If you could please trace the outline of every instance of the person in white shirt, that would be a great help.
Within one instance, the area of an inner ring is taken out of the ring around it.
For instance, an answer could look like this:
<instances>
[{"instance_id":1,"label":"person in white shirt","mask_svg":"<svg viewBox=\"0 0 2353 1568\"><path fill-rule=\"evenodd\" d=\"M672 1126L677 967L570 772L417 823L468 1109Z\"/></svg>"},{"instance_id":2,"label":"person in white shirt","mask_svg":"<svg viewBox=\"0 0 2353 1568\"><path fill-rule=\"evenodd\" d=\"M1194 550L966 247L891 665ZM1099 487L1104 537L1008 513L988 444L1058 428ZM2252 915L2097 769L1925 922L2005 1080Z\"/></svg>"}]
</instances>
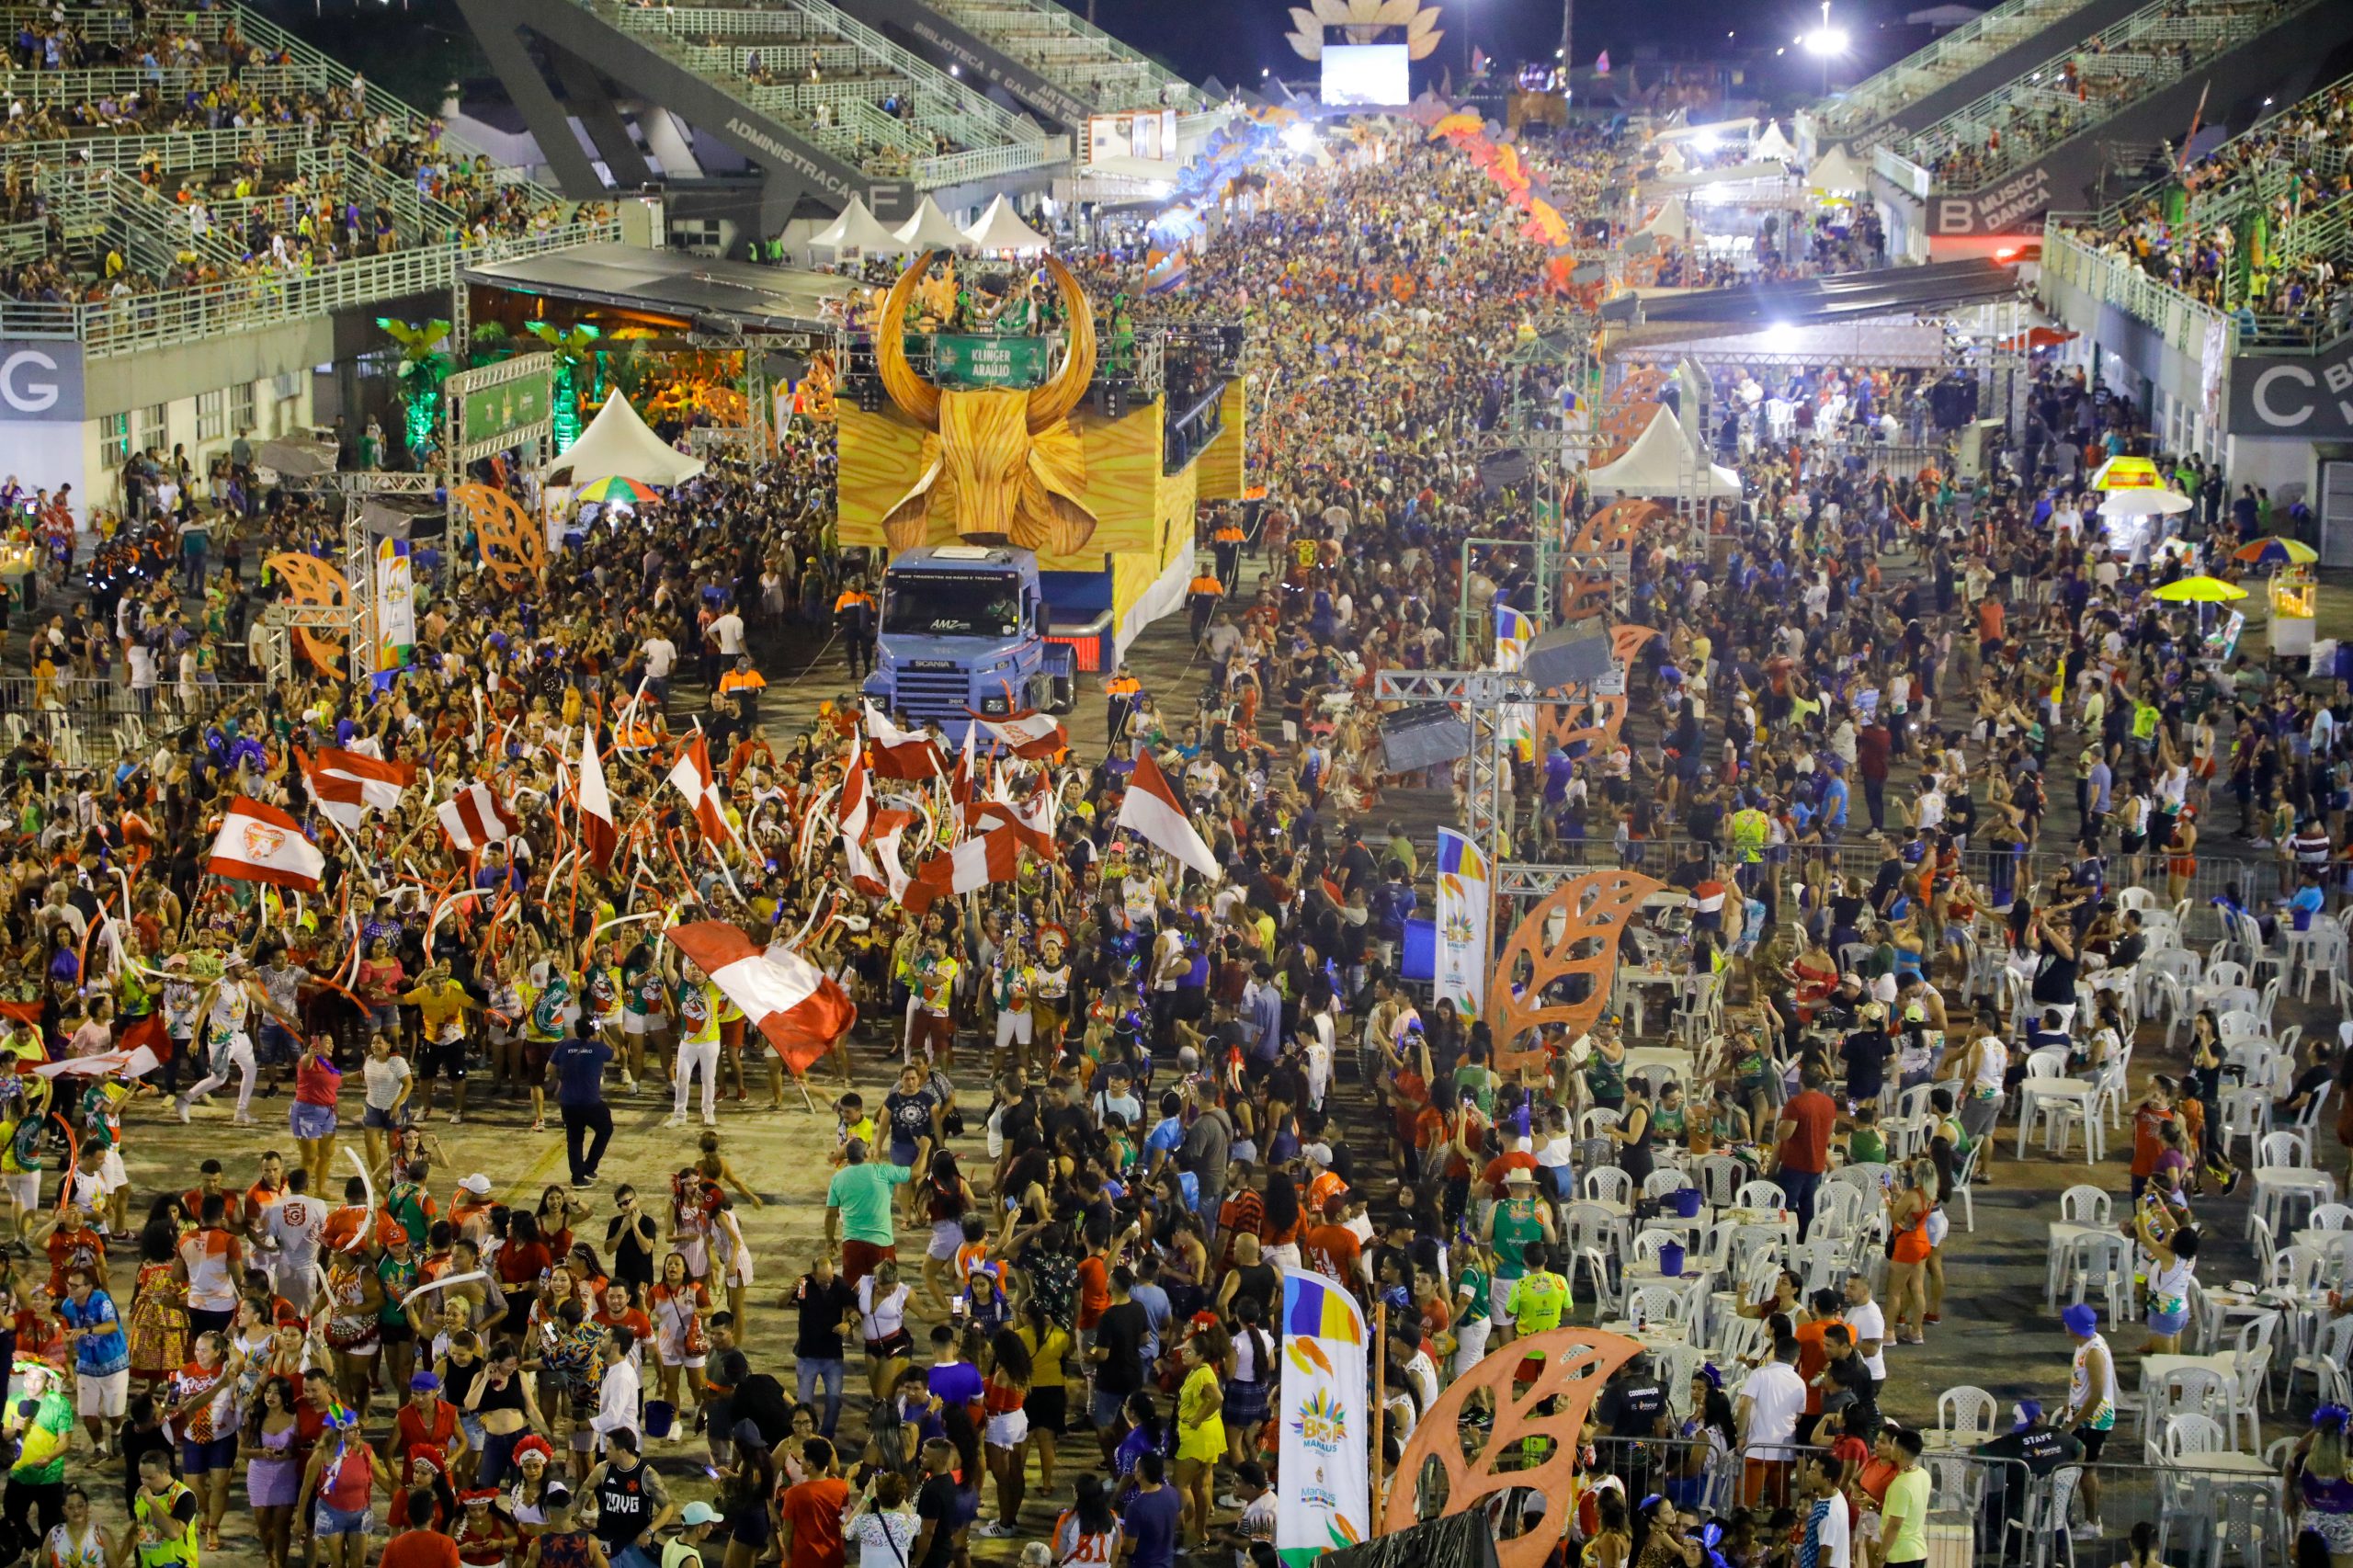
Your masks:
<instances>
[{"instance_id":1,"label":"person in white shirt","mask_svg":"<svg viewBox=\"0 0 2353 1568\"><path fill-rule=\"evenodd\" d=\"M314 1291L317 1252L325 1215L324 1206L307 1196L308 1173L299 1168L287 1173L287 1195L266 1209L263 1222L267 1249L267 1264L274 1290L300 1312L307 1313Z\"/></svg>"},{"instance_id":2,"label":"person in white shirt","mask_svg":"<svg viewBox=\"0 0 2353 1568\"><path fill-rule=\"evenodd\" d=\"M1886 1377L1883 1352L1887 1326L1881 1307L1874 1301L1870 1278L1859 1273L1850 1273L1845 1285L1846 1309L1842 1314L1853 1335L1856 1352L1876 1382L1883 1383Z\"/></svg>"},{"instance_id":3,"label":"person in white shirt","mask_svg":"<svg viewBox=\"0 0 2353 1568\"><path fill-rule=\"evenodd\" d=\"M1794 1367L1801 1350L1795 1336L1784 1335L1775 1344L1773 1358L1751 1372L1742 1386L1733 1410L1744 1458L1742 1497L1751 1503L1782 1504L1790 1500L1791 1473L1797 1452L1793 1445L1797 1422L1806 1407L1806 1386Z\"/></svg>"},{"instance_id":4,"label":"person in white shirt","mask_svg":"<svg viewBox=\"0 0 2353 1568\"><path fill-rule=\"evenodd\" d=\"M642 648L650 693L657 702L666 699L669 679L676 665L677 655L676 645L658 632L647 638Z\"/></svg>"},{"instance_id":5,"label":"person in white shirt","mask_svg":"<svg viewBox=\"0 0 2353 1568\"><path fill-rule=\"evenodd\" d=\"M732 661L744 652L745 626L741 617L732 607L711 621L708 631L710 637L716 643L722 659Z\"/></svg>"},{"instance_id":6,"label":"person in white shirt","mask_svg":"<svg viewBox=\"0 0 2353 1568\"><path fill-rule=\"evenodd\" d=\"M642 1381L634 1363L635 1334L624 1325L610 1328L603 1351L607 1363L599 1391L598 1408L589 1424L601 1448L609 1436L618 1431L636 1432L639 1418L638 1408Z\"/></svg>"},{"instance_id":7,"label":"person in white shirt","mask_svg":"<svg viewBox=\"0 0 2353 1568\"><path fill-rule=\"evenodd\" d=\"M1798 1509L1802 1537L1799 1561L1811 1562L1813 1568L1851 1568L1851 1542L1848 1505L1840 1489L1844 1462L1824 1452L1809 1455L1799 1481L1801 1501Z\"/></svg>"}]
</instances>

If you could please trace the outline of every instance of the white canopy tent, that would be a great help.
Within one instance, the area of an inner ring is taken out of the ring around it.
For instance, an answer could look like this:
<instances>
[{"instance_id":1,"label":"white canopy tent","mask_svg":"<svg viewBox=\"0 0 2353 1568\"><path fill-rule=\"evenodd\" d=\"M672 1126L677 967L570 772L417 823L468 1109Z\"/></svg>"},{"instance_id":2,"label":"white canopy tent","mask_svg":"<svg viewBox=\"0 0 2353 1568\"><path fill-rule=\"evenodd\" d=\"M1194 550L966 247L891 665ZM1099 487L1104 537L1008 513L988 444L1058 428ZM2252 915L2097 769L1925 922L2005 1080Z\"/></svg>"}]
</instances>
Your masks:
<instances>
[{"instance_id":1,"label":"white canopy tent","mask_svg":"<svg viewBox=\"0 0 2353 1568\"><path fill-rule=\"evenodd\" d=\"M956 250L970 244L963 233L957 228L929 195L926 195L913 216L894 233L900 247L913 251L937 249Z\"/></svg>"},{"instance_id":2,"label":"white canopy tent","mask_svg":"<svg viewBox=\"0 0 2353 1568\"><path fill-rule=\"evenodd\" d=\"M1744 489L1737 472L1695 455L1681 426L1670 410L1662 407L1648 427L1632 443L1626 453L1614 461L1587 471L1590 493L1645 498L1710 500L1740 498Z\"/></svg>"},{"instance_id":3,"label":"white canopy tent","mask_svg":"<svg viewBox=\"0 0 2353 1568\"><path fill-rule=\"evenodd\" d=\"M983 252L1032 255L1049 251L1051 243L1017 215L1003 194L999 194L972 228L964 232L964 240Z\"/></svg>"},{"instance_id":4,"label":"white canopy tent","mask_svg":"<svg viewBox=\"0 0 2353 1568\"><path fill-rule=\"evenodd\" d=\"M1866 171L1855 162L1843 146L1833 148L1817 159L1808 172L1806 183L1810 189L1826 192L1854 192L1868 188Z\"/></svg>"},{"instance_id":5,"label":"white canopy tent","mask_svg":"<svg viewBox=\"0 0 2353 1568\"><path fill-rule=\"evenodd\" d=\"M896 254L904 248L895 234L872 215L860 198L854 196L834 223L820 232L809 242L812 246L837 251L855 249L864 254Z\"/></svg>"},{"instance_id":6,"label":"white canopy tent","mask_svg":"<svg viewBox=\"0 0 2353 1568\"><path fill-rule=\"evenodd\" d=\"M2194 503L2188 495L2168 489L2122 489L2103 491L2097 505L2100 514L2107 517L2134 517L2177 515L2190 510Z\"/></svg>"},{"instance_id":7,"label":"white canopy tent","mask_svg":"<svg viewBox=\"0 0 2353 1568\"><path fill-rule=\"evenodd\" d=\"M1688 242L1693 232L1688 209L1680 198L1670 197L1654 215L1635 233L1641 234L1653 235L1680 244Z\"/></svg>"},{"instance_id":8,"label":"white canopy tent","mask_svg":"<svg viewBox=\"0 0 2353 1568\"><path fill-rule=\"evenodd\" d=\"M1753 159L1790 159L1795 157L1796 150L1780 131L1777 120L1768 121L1763 133L1751 144L1750 154Z\"/></svg>"},{"instance_id":9,"label":"white canopy tent","mask_svg":"<svg viewBox=\"0 0 2353 1568\"><path fill-rule=\"evenodd\" d=\"M550 473L569 475L559 482L577 489L601 478L620 476L661 488L678 483L702 473L706 462L680 452L665 444L643 421L625 396L616 392L603 406L579 439L553 464Z\"/></svg>"}]
</instances>

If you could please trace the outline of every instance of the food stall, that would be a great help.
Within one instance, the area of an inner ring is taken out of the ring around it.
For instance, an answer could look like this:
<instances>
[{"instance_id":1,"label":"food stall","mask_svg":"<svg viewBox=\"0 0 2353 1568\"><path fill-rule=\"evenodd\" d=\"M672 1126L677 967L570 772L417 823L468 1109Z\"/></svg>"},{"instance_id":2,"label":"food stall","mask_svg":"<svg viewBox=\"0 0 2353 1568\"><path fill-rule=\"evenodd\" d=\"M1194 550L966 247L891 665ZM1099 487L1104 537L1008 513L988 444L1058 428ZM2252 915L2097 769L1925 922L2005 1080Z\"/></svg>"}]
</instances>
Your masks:
<instances>
[{"instance_id":1,"label":"food stall","mask_svg":"<svg viewBox=\"0 0 2353 1568\"><path fill-rule=\"evenodd\" d=\"M2252 566L2271 568L2268 596L2269 617L2268 642L2271 656L2307 659L2313 651L2316 613L2317 584L2312 574L2318 553L2298 540L2276 536L2252 540L2233 551L2233 560Z\"/></svg>"}]
</instances>

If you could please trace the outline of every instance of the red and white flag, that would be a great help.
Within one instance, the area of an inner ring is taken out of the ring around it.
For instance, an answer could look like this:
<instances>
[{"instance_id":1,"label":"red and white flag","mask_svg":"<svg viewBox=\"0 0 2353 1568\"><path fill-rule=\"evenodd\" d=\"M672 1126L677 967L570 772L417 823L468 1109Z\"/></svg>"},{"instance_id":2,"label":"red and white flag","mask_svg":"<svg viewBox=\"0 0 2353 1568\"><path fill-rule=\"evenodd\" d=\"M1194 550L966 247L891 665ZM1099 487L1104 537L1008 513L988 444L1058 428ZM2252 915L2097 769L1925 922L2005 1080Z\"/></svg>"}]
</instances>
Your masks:
<instances>
[{"instance_id":1,"label":"red and white flag","mask_svg":"<svg viewBox=\"0 0 2353 1568\"><path fill-rule=\"evenodd\" d=\"M1042 712L1029 712L1001 720L981 719L981 722L990 734L1014 755L1028 760L1050 759L1066 750L1070 742L1063 724Z\"/></svg>"},{"instance_id":2,"label":"red and white flag","mask_svg":"<svg viewBox=\"0 0 2353 1568\"><path fill-rule=\"evenodd\" d=\"M487 784L477 782L461 789L452 799L436 807L437 816L454 848L467 854L515 835L520 825Z\"/></svg>"},{"instance_id":3,"label":"red and white flag","mask_svg":"<svg viewBox=\"0 0 2353 1568\"><path fill-rule=\"evenodd\" d=\"M724 800L713 774L705 738L699 731L686 743L667 777L669 783L686 796L690 804L700 835L706 841L717 843L734 837L726 817Z\"/></svg>"},{"instance_id":4,"label":"red and white flag","mask_svg":"<svg viewBox=\"0 0 2353 1568\"><path fill-rule=\"evenodd\" d=\"M865 730L873 742L872 761L874 771L883 778L908 780L926 779L948 772L948 764L938 744L923 733L898 730L870 700L865 704Z\"/></svg>"},{"instance_id":5,"label":"red and white flag","mask_svg":"<svg viewBox=\"0 0 2353 1568\"><path fill-rule=\"evenodd\" d=\"M1148 752L1138 751L1134 768L1115 824L1128 829L1215 882L1224 875L1211 850L1190 823L1180 799Z\"/></svg>"},{"instance_id":6,"label":"red and white flag","mask_svg":"<svg viewBox=\"0 0 2353 1568\"><path fill-rule=\"evenodd\" d=\"M873 810L873 794L870 771L866 766L862 748L854 747L842 783L837 812L839 829L844 838L852 845L863 843Z\"/></svg>"},{"instance_id":7,"label":"red and white flag","mask_svg":"<svg viewBox=\"0 0 2353 1568\"><path fill-rule=\"evenodd\" d=\"M403 791L415 781L414 764L388 762L357 752L329 747L321 749L313 758L295 753L320 813L347 832L356 831L367 810L388 813L397 810Z\"/></svg>"},{"instance_id":8,"label":"red and white flag","mask_svg":"<svg viewBox=\"0 0 2353 1568\"><path fill-rule=\"evenodd\" d=\"M778 946L763 950L733 925L719 920L670 927L666 935L764 1034L796 1077L826 1054L834 1042L855 1024L858 1009L839 984L798 954Z\"/></svg>"},{"instance_id":9,"label":"red and white flag","mask_svg":"<svg viewBox=\"0 0 2353 1568\"><path fill-rule=\"evenodd\" d=\"M983 801L972 811L971 823L976 831L998 824L1014 834L1017 842L1042 859L1053 858L1056 819L1055 798L1051 790L1041 790L1023 804L995 798Z\"/></svg>"},{"instance_id":10,"label":"red and white flag","mask_svg":"<svg viewBox=\"0 0 2353 1568\"><path fill-rule=\"evenodd\" d=\"M1021 846L1014 832L1002 829L982 834L925 861L912 876L899 900L909 912L920 915L935 898L973 892L991 884L1012 881L1017 870Z\"/></svg>"},{"instance_id":11,"label":"red and white flag","mask_svg":"<svg viewBox=\"0 0 2353 1568\"><path fill-rule=\"evenodd\" d=\"M585 724L576 798L578 832L581 850L591 865L600 870L608 869L619 846L617 820L601 766L594 723Z\"/></svg>"},{"instance_id":12,"label":"red and white flag","mask_svg":"<svg viewBox=\"0 0 2353 1568\"><path fill-rule=\"evenodd\" d=\"M876 837L872 845L872 857L855 838L845 842L854 886L870 896L888 898L895 902L904 902L910 881L904 868L900 848L904 826L896 826Z\"/></svg>"},{"instance_id":13,"label":"red and white flag","mask_svg":"<svg viewBox=\"0 0 2353 1568\"><path fill-rule=\"evenodd\" d=\"M160 1014L151 1012L130 1024L115 1050L90 1056L65 1059L36 1065L32 1070L37 1075L53 1079L61 1075L95 1077L116 1076L136 1080L171 1058L172 1041Z\"/></svg>"},{"instance_id":14,"label":"red and white flag","mask_svg":"<svg viewBox=\"0 0 2353 1568\"><path fill-rule=\"evenodd\" d=\"M233 801L211 848L206 869L231 880L267 883L306 892L316 892L324 865L324 855L303 834L292 817L278 808L240 795Z\"/></svg>"},{"instance_id":15,"label":"red and white flag","mask_svg":"<svg viewBox=\"0 0 2353 1568\"><path fill-rule=\"evenodd\" d=\"M979 797L976 775L979 761L976 756L977 721L969 720L962 747L957 758L949 785L949 805L960 812L976 801Z\"/></svg>"}]
</instances>

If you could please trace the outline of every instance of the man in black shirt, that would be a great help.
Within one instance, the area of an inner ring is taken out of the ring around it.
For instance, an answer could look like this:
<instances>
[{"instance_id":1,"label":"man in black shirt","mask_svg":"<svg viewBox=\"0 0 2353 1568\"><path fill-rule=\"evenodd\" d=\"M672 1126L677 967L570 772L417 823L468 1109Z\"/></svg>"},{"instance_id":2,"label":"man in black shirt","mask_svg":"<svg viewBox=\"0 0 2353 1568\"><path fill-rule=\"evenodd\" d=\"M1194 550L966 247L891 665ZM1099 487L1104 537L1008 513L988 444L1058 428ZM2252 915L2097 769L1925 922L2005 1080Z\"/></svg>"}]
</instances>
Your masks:
<instances>
[{"instance_id":1,"label":"man in black shirt","mask_svg":"<svg viewBox=\"0 0 2353 1568\"><path fill-rule=\"evenodd\" d=\"M1133 1270L1123 1265L1111 1269L1108 1281L1110 1301L1094 1329L1094 1342L1086 1356L1096 1368L1092 1415L1107 1466L1110 1463L1119 1436L1119 1415L1128 1397L1142 1385L1142 1351L1152 1331L1146 1308L1131 1299L1136 1278Z\"/></svg>"},{"instance_id":2,"label":"man in black shirt","mask_svg":"<svg viewBox=\"0 0 2353 1568\"><path fill-rule=\"evenodd\" d=\"M1845 1065L1846 1094L1850 1107L1878 1100L1883 1089L1885 1067L1893 1048L1886 1028L1886 1006L1878 1001L1866 1002L1859 1010L1859 1028L1846 1039L1840 1053Z\"/></svg>"},{"instance_id":3,"label":"man in black shirt","mask_svg":"<svg viewBox=\"0 0 2353 1568\"><path fill-rule=\"evenodd\" d=\"M820 1429L828 1438L834 1435L843 1400L845 1356L844 1338L845 1322L857 1311L857 1292L835 1273L832 1259L820 1251L812 1268L797 1281L792 1299L799 1315L794 1351L798 1401L804 1405L811 1404L813 1392L822 1384L825 1395Z\"/></svg>"},{"instance_id":4,"label":"man in black shirt","mask_svg":"<svg viewBox=\"0 0 2353 1568\"><path fill-rule=\"evenodd\" d=\"M1620 1439L1644 1439L1663 1435L1668 1411L1665 1390L1645 1355L1637 1355L1624 1364L1604 1391L1596 1407L1596 1417L1608 1427L1609 1437Z\"/></svg>"},{"instance_id":5,"label":"man in black shirt","mask_svg":"<svg viewBox=\"0 0 2353 1568\"><path fill-rule=\"evenodd\" d=\"M963 1533L964 1510L953 1471L956 1461L955 1447L943 1437L926 1442L921 1454L925 1474L916 1496L916 1511L921 1525L910 1553L910 1568L944 1568L958 1556L957 1544Z\"/></svg>"},{"instance_id":6,"label":"man in black shirt","mask_svg":"<svg viewBox=\"0 0 2353 1568\"><path fill-rule=\"evenodd\" d=\"M2013 1406L2013 1432L1975 1447L1973 1453L2000 1461L2021 1461L2030 1478L2038 1483L2063 1466L2081 1462L2084 1444L2071 1433L2052 1428L2046 1423L2040 1403L2028 1399ZM2003 1536L2006 1537L2008 1525L2021 1518L2027 1503L2025 1489L2006 1484L2012 1470L2009 1463L1998 1462L1987 1467L1988 1483L1987 1507L2004 1521Z\"/></svg>"}]
</instances>

